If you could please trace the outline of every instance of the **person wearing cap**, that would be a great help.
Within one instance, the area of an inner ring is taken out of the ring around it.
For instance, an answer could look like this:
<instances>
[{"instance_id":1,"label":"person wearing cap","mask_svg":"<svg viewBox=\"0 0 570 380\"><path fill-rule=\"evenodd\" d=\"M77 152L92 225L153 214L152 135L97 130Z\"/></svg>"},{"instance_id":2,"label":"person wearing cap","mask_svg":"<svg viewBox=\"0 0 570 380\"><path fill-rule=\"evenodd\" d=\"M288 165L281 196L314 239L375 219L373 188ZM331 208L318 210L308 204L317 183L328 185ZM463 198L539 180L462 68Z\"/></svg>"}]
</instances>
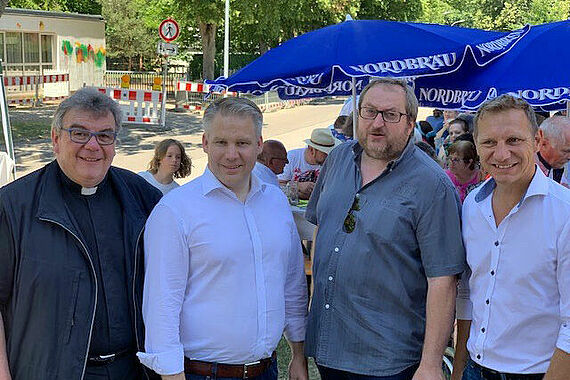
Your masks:
<instances>
[{"instance_id":1,"label":"person wearing cap","mask_svg":"<svg viewBox=\"0 0 570 380\"><path fill-rule=\"evenodd\" d=\"M351 379L356 380L386 379L395 380L440 380L442 376L442 356L452 330L456 288L456 276L464 270L465 260L460 227L460 202L455 188L441 167L413 144L413 131L418 109L417 97L405 81L393 78L381 78L364 88L360 96L357 140L342 144L333 150L323 166L305 213L306 220L318 226L313 265L314 290L309 315L305 344L307 356L314 357L323 380Z\"/></svg>"},{"instance_id":2,"label":"person wearing cap","mask_svg":"<svg viewBox=\"0 0 570 380\"><path fill-rule=\"evenodd\" d=\"M317 128L312 131L310 139L304 140L308 147L298 149L290 150L287 154L288 163L285 167L283 173L278 176L279 183L286 183L290 181L294 181L298 182L299 199L309 199L319 174L321 167L331 150L337 145L338 141L332 135L330 129L326 128Z\"/></svg>"}]
</instances>

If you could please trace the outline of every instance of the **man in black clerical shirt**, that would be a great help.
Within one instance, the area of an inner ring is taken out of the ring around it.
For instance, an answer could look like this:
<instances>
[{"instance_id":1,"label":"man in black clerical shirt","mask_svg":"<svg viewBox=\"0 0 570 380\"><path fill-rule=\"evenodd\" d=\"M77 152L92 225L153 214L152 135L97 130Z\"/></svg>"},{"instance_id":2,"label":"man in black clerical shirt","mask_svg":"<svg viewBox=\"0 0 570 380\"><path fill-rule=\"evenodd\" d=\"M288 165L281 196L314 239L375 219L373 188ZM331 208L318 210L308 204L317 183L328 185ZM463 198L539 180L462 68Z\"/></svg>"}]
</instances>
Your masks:
<instances>
[{"instance_id":1,"label":"man in black clerical shirt","mask_svg":"<svg viewBox=\"0 0 570 380\"><path fill-rule=\"evenodd\" d=\"M162 194L143 179L131 172L111 166L115 151L115 141L121 125L121 111L113 100L93 89L83 88L60 104L54 116L51 135L56 160L0 190L0 379L36 380L45 379L77 380L104 379L143 379L148 377L134 354L143 348L143 328L140 310L142 296L143 254L142 234L146 218Z\"/></svg>"}]
</instances>

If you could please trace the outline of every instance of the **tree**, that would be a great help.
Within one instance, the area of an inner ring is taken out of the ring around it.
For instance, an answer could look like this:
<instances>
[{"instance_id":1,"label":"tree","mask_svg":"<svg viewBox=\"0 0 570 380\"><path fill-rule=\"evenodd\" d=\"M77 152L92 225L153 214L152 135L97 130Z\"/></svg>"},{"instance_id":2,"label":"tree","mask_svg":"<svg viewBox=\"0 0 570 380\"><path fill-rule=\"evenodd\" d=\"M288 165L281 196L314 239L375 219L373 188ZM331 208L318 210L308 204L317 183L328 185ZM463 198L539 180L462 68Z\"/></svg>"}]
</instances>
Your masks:
<instances>
[{"instance_id":1,"label":"tree","mask_svg":"<svg viewBox=\"0 0 570 380\"><path fill-rule=\"evenodd\" d=\"M191 25L196 26L200 34L203 54L203 79L215 79L214 63L216 52L216 32L219 25L223 25L223 20L225 8L225 0L181 0L178 2L177 17L180 16L182 23L187 27Z\"/></svg>"},{"instance_id":2,"label":"tree","mask_svg":"<svg viewBox=\"0 0 570 380\"><path fill-rule=\"evenodd\" d=\"M401 21L412 21L417 20L422 13L422 5L420 0L405 0L397 1L375 0L360 0L360 3L358 11L356 15L360 19L377 19Z\"/></svg>"},{"instance_id":3,"label":"tree","mask_svg":"<svg viewBox=\"0 0 570 380\"><path fill-rule=\"evenodd\" d=\"M3 5L7 4L10 7L28 9L34 9L50 11L73 12L84 14L101 14L101 4L99 0L7 0L1 0Z\"/></svg>"},{"instance_id":4,"label":"tree","mask_svg":"<svg viewBox=\"0 0 570 380\"><path fill-rule=\"evenodd\" d=\"M5 9L9 0L0 0L0 16L4 13L4 9Z\"/></svg>"},{"instance_id":5,"label":"tree","mask_svg":"<svg viewBox=\"0 0 570 380\"><path fill-rule=\"evenodd\" d=\"M570 14L570 0L422 0L423 13L420 19L425 22L433 22L450 25L457 22L462 26L505 31L519 28L528 23L537 24L567 19Z\"/></svg>"},{"instance_id":6,"label":"tree","mask_svg":"<svg viewBox=\"0 0 570 380\"><path fill-rule=\"evenodd\" d=\"M156 32L153 33L144 22L143 11L147 5L145 0L101 0L102 4L102 13L107 22L106 27L106 37L108 56L112 58L123 57L127 59L128 63L128 70L132 70L136 63L138 63L138 68L142 69L144 58L150 59L155 56L155 52Z\"/></svg>"}]
</instances>

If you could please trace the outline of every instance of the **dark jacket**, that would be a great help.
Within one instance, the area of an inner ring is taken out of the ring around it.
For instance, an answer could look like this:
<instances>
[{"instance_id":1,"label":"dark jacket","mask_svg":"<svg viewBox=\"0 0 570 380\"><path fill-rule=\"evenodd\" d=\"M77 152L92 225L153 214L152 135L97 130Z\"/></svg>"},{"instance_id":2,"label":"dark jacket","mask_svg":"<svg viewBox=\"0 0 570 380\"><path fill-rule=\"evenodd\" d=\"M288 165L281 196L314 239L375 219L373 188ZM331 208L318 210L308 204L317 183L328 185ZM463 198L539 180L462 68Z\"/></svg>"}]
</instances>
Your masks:
<instances>
[{"instance_id":1,"label":"dark jacket","mask_svg":"<svg viewBox=\"0 0 570 380\"><path fill-rule=\"evenodd\" d=\"M50 379L81 380L85 368L96 302L96 281L92 260L70 217L70 212L63 199L56 161L0 189L0 307L5 327L7 352L12 378L20 380ZM111 166L108 179L118 195L122 209L128 283L128 289L131 299L130 309L139 350L143 350L144 331L141 311L143 282L143 231L146 219L162 194L135 173Z\"/></svg>"}]
</instances>

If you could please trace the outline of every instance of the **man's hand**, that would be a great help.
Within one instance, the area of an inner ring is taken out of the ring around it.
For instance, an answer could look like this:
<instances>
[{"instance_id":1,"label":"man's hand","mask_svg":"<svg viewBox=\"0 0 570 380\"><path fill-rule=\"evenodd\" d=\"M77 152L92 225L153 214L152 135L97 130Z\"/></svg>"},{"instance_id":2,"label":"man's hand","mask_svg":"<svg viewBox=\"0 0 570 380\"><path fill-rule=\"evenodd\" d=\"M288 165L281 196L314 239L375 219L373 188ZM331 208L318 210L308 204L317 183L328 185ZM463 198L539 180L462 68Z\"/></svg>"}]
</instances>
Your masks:
<instances>
[{"instance_id":1,"label":"man's hand","mask_svg":"<svg viewBox=\"0 0 570 380\"><path fill-rule=\"evenodd\" d=\"M294 355L291 360L289 364L289 380L308 380L308 370L307 361L304 355Z\"/></svg>"},{"instance_id":2,"label":"man's hand","mask_svg":"<svg viewBox=\"0 0 570 380\"><path fill-rule=\"evenodd\" d=\"M304 342L294 342L288 341L291 351L292 356L289 365L289 380L308 380L308 370L306 357L304 355Z\"/></svg>"},{"instance_id":3,"label":"man's hand","mask_svg":"<svg viewBox=\"0 0 570 380\"><path fill-rule=\"evenodd\" d=\"M413 380L444 380L443 372L441 366L439 367L431 368L423 367L420 365L416 371L412 379Z\"/></svg>"},{"instance_id":4,"label":"man's hand","mask_svg":"<svg viewBox=\"0 0 570 380\"><path fill-rule=\"evenodd\" d=\"M298 182L298 191L299 199L303 199L305 200L309 199L315 185L315 182Z\"/></svg>"},{"instance_id":5,"label":"man's hand","mask_svg":"<svg viewBox=\"0 0 570 380\"><path fill-rule=\"evenodd\" d=\"M185 375L182 371L181 373L173 375L163 375L161 376L162 380L185 380Z\"/></svg>"},{"instance_id":6,"label":"man's hand","mask_svg":"<svg viewBox=\"0 0 570 380\"><path fill-rule=\"evenodd\" d=\"M0 380L11 380L11 377L7 357L6 348L6 344L2 314L0 312Z\"/></svg>"}]
</instances>

